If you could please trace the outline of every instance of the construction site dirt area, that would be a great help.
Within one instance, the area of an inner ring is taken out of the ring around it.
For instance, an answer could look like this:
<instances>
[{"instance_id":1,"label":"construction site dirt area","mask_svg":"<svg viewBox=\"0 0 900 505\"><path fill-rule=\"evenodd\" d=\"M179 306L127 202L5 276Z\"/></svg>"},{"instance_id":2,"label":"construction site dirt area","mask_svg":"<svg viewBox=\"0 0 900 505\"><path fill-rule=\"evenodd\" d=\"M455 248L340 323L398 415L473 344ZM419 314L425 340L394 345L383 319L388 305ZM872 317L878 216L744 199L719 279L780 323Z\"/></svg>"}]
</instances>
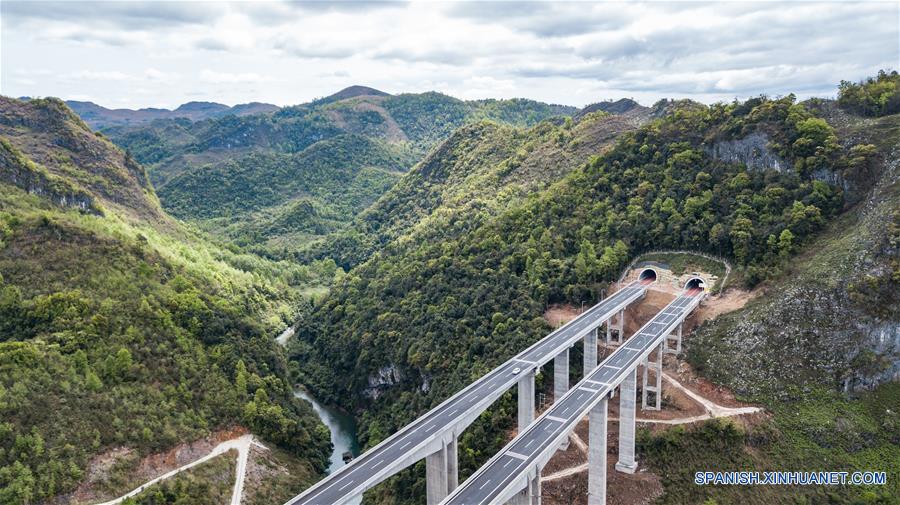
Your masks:
<instances>
[{"instance_id":1,"label":"construction site dirt area","mask_svg":"<svg viewBox=\"0 0 900 505\"><path fill-rule=\"evenodd\" d=\"M636 425L655 433L671 429L675 426L704 422L709 419L727 417L744 426L754 425L767 415L760 408L737 401L731 392L697 375L691 367L675 353L663 353L661 410L642 409L643 364L637 368ZM546 505L587 504L588 464L587 460L588 420L583 418L570 436L567 449L558 451L542 470L541 491L542 502ZM660 478L640 466L640 453L638 471L631 475L614 470L618 452L619 397L615 395L608 402L607 451L607 504L649 504L664 493ZM672 283L652 282L642 300L625 309L623 331L626 338L634 334L682 292ZM740 308L759 294L732 288L723 293L706 297L699 307L684 321L681 338L689 339L690 332L703 321ZM568 305L553 305L544 312L545 321L555 327L572 320L582 312L581 308ZM615 338L607 345L604 328L600 328L598 357L600 362L619 346ZM656 384L655 372L651 369L648 376L649 384ZM648 407L655 407L655 397L648 395ZM631 271L624 278L637 278L641 273ZM649 359L657 358L654 351ZM616 289L611 285L610 294Z\"/></svg>"}]
</instances>

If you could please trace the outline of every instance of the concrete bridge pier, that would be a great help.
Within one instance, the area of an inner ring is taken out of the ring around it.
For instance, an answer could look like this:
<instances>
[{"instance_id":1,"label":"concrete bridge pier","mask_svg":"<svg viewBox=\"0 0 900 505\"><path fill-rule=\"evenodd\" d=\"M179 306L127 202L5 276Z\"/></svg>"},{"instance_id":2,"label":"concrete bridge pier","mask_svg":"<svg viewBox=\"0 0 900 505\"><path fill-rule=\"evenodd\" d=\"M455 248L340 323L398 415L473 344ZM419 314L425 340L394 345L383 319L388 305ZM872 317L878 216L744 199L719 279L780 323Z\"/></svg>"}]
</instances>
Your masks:
<instances>
[{"instance_id":1,"label":"concrete bridge pier","mask_svg":"<svg viewBox=\"0 0 900 505\"><path fill-rule=\"evenodd\" d=\"M586 335L583 340L584 347L583 360L583 375L586 377L597 365L598 354L597 349L598 328L595 328Z\"/></svg>"},{"instance_id":2,"label":"concrete bridge pier","mask_svg":"<svg viewBox=\"0 0 900 505\"><path fill-rule=\"evenodd\" d=\"M431 454L426 457L426 497L428 505L437 505L453 491L458 485L457 438L454 434L450 439L442 442L441 449Z\"/></svg>"},{"instance_id":3,"label":"concrete bridge pier","mask_svg":"<svg viewBox=\"0 0 900 505\"><path fill-rule=\"evenodd\" d=\"M624 343L624 308L615 316L616 324L612 324L612 318L606 321L606 344L608 345L612 342L619 344ZM612 340L612 331L616 330L616 338Z\"/></svg>"},{"instance_id":4,"label":"concrete bridge pier","mask_svg":"<svg viewBox=\"0 0 900 505\"><path fill-rule=\"evenodd\" d=\"M528 497L530 505L541 505L541 480L540 469L538 469L537 473L531 480L528 487Z\"/></svg>"},{"instance_id":5,"label":"concrete bridge pier","mask_svg":"<svg viewBox=\"0 0 900 505\"><path fill-rule=\"evenodd\" d=\"M656 351L656 359L651 359L649 355L644 361L643 365L642 382L642 410L661 410L662 370L662 362L665 346L664 342L660 342L660 344ZM653 406L648 405L648 399L649 393L654 393L655 405ZM649 374L652 369L653 372L655 385L649 385Z\"/></svg>"},{"instance_id":6,"label":"concrete bridge pier","mask_svg":"<svg viewBox=\"0 0 900 505\"><path fill-rule=\"evenodd\" d=\"M592 408L589 414L588 480L588 505L606 505L607 464L607 431L608 399L604 398L601 402Z\"/></svg>"},{"instance_id":7,"label":"concrete bridge pier","mask_svg":"<svg viewBox=\"0 0 900 505\"><path fill-rule=\"evenodd\" d=\"M535 406L535 369L520 371L521 377L518 382L518 430L520 433L534 420Z\"/></svg>"},{"instance_id":8,"label":"concrete bridge pier","mask_svg":"<svg viewBox=\"0 0 900 505\"><path fill-rule=\"evenodd\" d=\"M566 349L554 358L554 403L558 402L569 390L569 349ZM569 441L566 437L560 445L560 450L568 449Z\"/></svg>"},{"instance_id":9,"label":"concrete bridge pier","mask_svg":"<svg viewBox=\"0 0 900 505\"><path fill-rule=\"evenodd\" d=\"M620 385L619 422L619 449L618 460L615 466L616 470L625 473L633 474L637 468L637 463L635 459L635 445L636 385L636 368L630 371Z\"/></svg>"},{"instance_id":10,"label":"concrete bridge pier","mask_svg":"<svg viewBox=\"0 0 900 505\"><path fill-rule=\"evenodd\" d=\"M675 331L666 336L665 341L665 353L677 354L681 352L682 348L682 340L683 322L677 326L677 335ZM674 343L674 346L670 346L670 343Z\"/></svg>"},{"instance_id":11,"label":"concrete bridge pier","mask_svg":"<svg viewBox=\"0 0 900 505\"><path fill-rule=\"evenodd\" d=\"M536 475L530 478L527 486L507 501L505 505L541 505L541 480L540 469L538 469Z\"/></svg>"}]
</instances>

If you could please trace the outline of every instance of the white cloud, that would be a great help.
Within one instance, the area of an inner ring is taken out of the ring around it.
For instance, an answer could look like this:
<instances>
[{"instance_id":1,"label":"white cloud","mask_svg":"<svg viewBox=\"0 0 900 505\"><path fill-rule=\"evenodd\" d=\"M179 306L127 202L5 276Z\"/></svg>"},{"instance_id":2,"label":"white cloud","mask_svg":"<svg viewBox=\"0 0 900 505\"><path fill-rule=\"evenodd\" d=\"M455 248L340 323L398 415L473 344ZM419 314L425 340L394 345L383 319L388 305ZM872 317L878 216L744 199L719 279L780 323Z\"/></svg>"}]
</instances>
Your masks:
<instances>
[{"instance_id":1,"label":"white cloud","mask_svg":"<svg viewBox=\"0 0 900 505\"><path fill-rule=\"evenodd\" d=\"M293 104L331 93L349 84L365 84L395 92L436 90L467 98L519 96L575 105L628 95L649 102L661 97L688 97L706 101L796 91L802 96L833 94L840 79L860 79L882 68L900 67L900 13L894 3L735 2L731 3L505 2L349 4L278 2L60 2L1 1L3 66L17 70L0 75L0 92L13 95L97 96L110 103L178 105L197 96L226 103L253 101ZM37 75L38 66L50 74Z\"/></svg>"},{"instance_id":2,"label":"white cloud","mask_svg":"<svg viewBox=\"0 0 900 505\"><path fill-rule=\"evenodd\" d=\"M273 79L270 77L251 72L245 73L239 73L219 72L207 69L204 69L200 74L199 78L201 82L215 84L234 84L257 83L269 82Z\"/></svg>"}]
</instances>

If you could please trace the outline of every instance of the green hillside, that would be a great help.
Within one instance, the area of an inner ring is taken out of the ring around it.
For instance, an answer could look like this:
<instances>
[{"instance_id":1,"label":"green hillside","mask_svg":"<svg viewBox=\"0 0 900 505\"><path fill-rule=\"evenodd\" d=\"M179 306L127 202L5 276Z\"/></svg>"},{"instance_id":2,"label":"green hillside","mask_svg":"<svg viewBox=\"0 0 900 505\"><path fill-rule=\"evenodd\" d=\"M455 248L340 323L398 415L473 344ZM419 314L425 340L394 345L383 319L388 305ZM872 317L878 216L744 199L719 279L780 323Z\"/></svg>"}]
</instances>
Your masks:
<instances>
[{"instance_id":1,"label":"green hillside","mask_svg":"<svg viewBox=\"0 0 900 505\"><path fill-rule=\"evenodd\" d=\"M444 233L457 233L445 226L445 218L464 215L466 228L518 203L526 196L545 188L591 157L608 148L616 137L652 118L647 109L639 106L622 115L593 113L577 120L547 120L529 129L515 128L487 120L471 124L457 130L444 142L433 149L424 159L373 205L360 214L348 228L317 243L299 255L304 260L330 258L346 269L352 268L392 241L406 236L416 229L442 228Z\"/></svg>"},{"instance_id":2,"label":"green hillside","mask_svg":"<svg viewBox=\"0 0 900 505\"><path fill-rule=\"evenodd\" d=\"M343 402L359 414L361 439L371 446L548 331L540 315L548 303L591 301L599 289L615 278L633 255L652 248L691 249L731 257L739 277L748 287L782 275L797 251L806 251L826 225L844 212L844 181L854 181L878 160L877 153L846 132L840 134L813 110L789 97L704 106L693 102L664 102L653 108L664 116L618 138L610 149L599 147L588 156L563 158L559 178L550 177L509 198L504 181L523 169L517 154L522 146L542 144L542 128L495 135L497 125L485 124L459 130L357 220L366 226L358 233L366 240L371 230L378 240L357 256L340 260L350 266L362 260L303 320L292 354L299 376L321 399ZM462 478L503 443L512 404L503 401L468 430L461 449ZM399 503L417 503L425 487L420 464L372 493ZM740 146L762 136L767 157L742 159ZM370 379L386 369L396 370L400 381L373 388ZM577 142L566 137L568 125L548 126L550 139L559 134L561 146ZM534 150L537 165L553 166L552 151ZM865 192L850 184L848 196Z\"/></svg>"},{"instance_id":3,"label":"green hillside","mask_svg":"<svg viewBox=\"0 0 900 505\"><path fill-rule=\"evenodd\" d=\"M381 195L436 144L465 123L487 119L518 126L531 126L549 117L575 113L577 109L526 100L488 100L467 102L437 93L391 95L363 87L353 87L326 98L271 113L225 117L194 122L183 119L160 119L147 126L110 128L103 132L147 166L165 209L182 219L194 222L215 235L271 255L304 249L313 240L343 227ZM322 211L306 220L299 214L291 211L301 200ZM294 223L297 230L289 231L278 223Z\"/></svg>"},{"instance_id":4,"label":"green hillside","mask_svg":"<svg viewBox=\"0 0 900 505\"><path fill-rule=\"evenodd\" d=\"M0 504L41 503L74 490L89 475L93 459L115 448L127 448L145 456L206 435L217 429L244 426L268 441L286 448L302 460L306 482L312 481L325 467L329 446L328 432L309 407L293 398L283 355L271 337L295 317L301 290L329 283L334 270L273 262L222 247L172 220L162 211L140 165L85 126L60 100L21 101L0 97L0 409ZM111 482L97 484L110 496L123 491ZM126 475L139 458L132 458L116 471Z\"/></svg>"}]
</instances>

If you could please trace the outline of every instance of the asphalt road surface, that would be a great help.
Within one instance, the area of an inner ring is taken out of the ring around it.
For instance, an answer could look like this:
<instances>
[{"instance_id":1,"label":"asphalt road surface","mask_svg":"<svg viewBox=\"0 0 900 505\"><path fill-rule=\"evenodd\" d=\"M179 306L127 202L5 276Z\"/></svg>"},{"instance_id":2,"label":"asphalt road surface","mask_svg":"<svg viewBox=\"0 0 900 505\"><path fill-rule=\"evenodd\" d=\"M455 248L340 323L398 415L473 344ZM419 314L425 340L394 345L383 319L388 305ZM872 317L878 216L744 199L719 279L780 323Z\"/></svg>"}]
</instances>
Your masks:
<instances>
[{"instance_id":1,"label":"asphalt road surface","mask_svg":"<svg viewBox=\"0 0 900 505\"><path fill-rule=\"evenodd\" d=\"M634 335L608 357L587 377L581 381L547 411L506 446L484 466L441 503L448 505L475 505L499 503L503 496L520 476L530 468L545 451L556 450L554 440L569 433L586 414L621 382L645 352L657 345L698 303L701 289L687 290L668 305Z\"/></svg>"},{"instance_id":2,"label":"asphalt road surface","mask_svg":"<svg viewBox=\"0 0 900 505\"><path fill-rule=\"evenodd\" d=\"M473 409L483 410L517 382L520 375L513 372L514 368L520 368L522 373L547 363L563 350L568 348L589 331L643 295L646 289L646 282L632 282L519 354L474 382L464 389L414 421L383 442L356 458L349 464L323 479L300 495L288 501L286 505L312 504L319 505L338 505L363 492L415 462L409 461L409 456L434 440L435 436L454 426Z\"/></svg>"}]
</instances>

